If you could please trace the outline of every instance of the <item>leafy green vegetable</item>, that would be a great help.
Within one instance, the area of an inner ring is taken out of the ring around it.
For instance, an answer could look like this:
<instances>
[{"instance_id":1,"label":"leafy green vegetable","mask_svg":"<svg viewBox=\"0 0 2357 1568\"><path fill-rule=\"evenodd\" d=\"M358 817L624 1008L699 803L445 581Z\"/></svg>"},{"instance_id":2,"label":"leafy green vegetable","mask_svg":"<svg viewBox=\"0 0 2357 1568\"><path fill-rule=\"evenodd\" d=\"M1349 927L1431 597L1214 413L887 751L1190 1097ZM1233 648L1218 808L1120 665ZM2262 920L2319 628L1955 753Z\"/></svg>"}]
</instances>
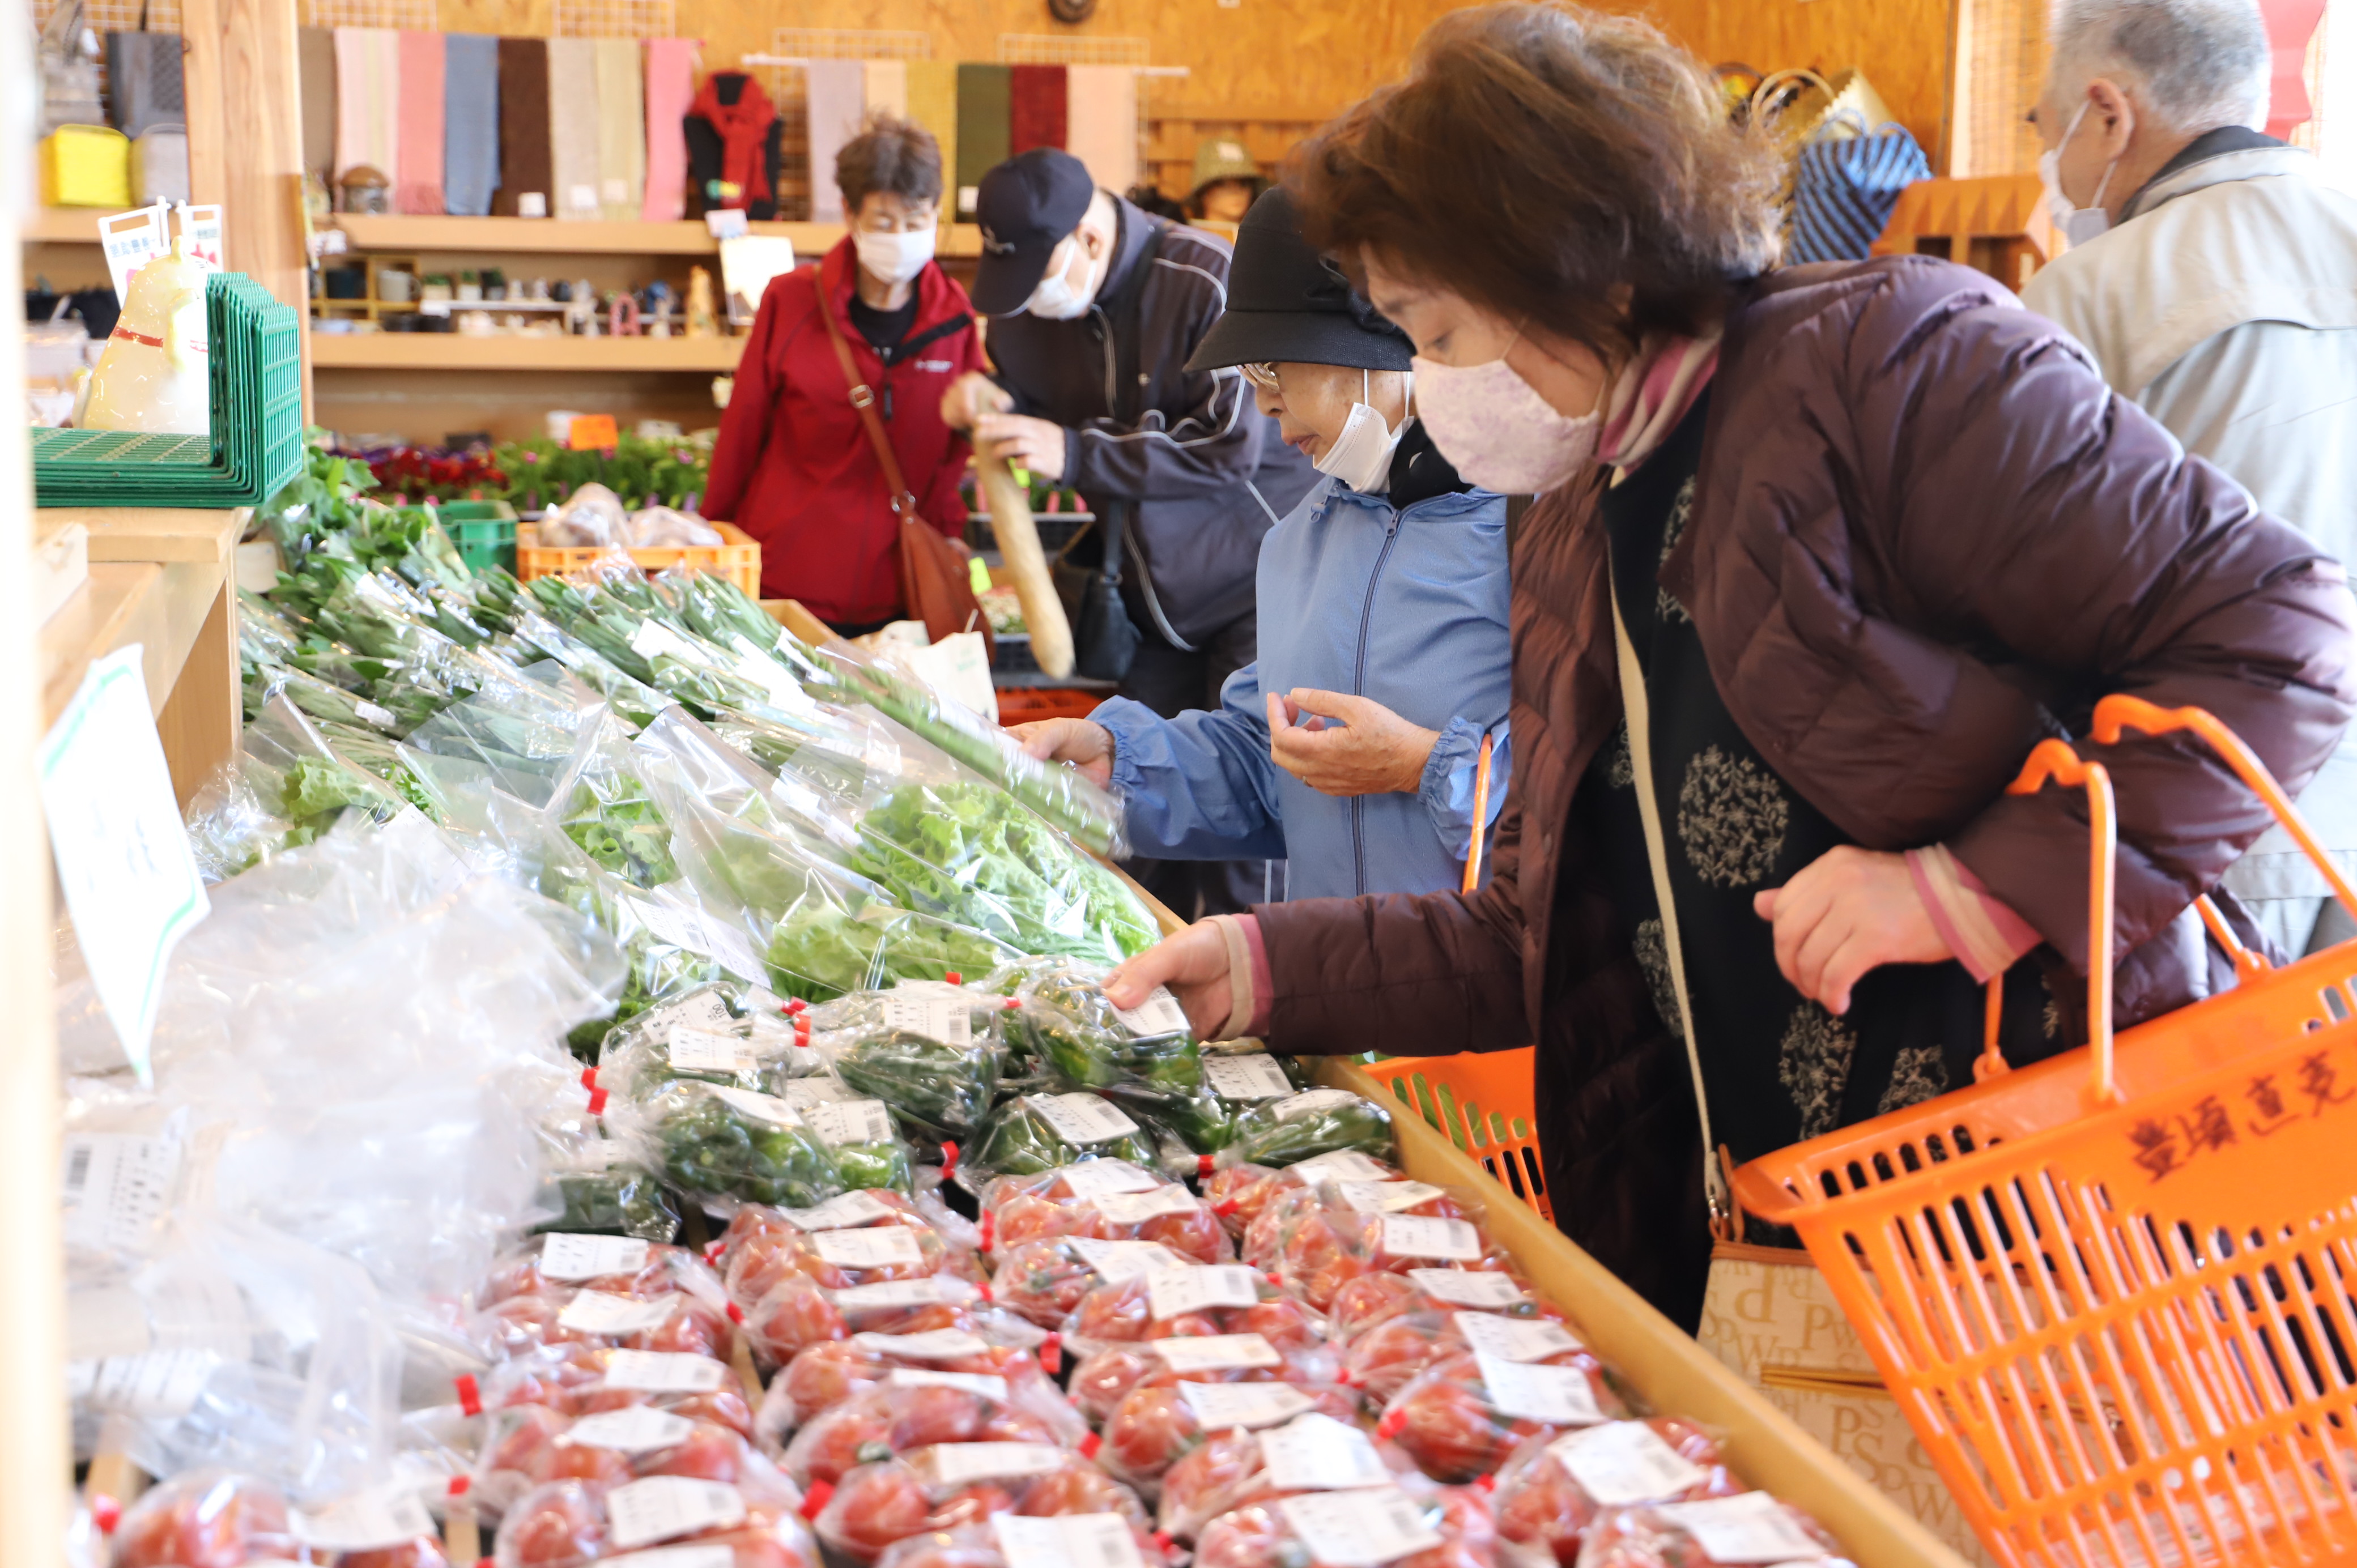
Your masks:
<instances>
[{"instance_id":1,"label":"leafy green vegetable","mask_svg":"<svg viewBox=\"0 0 2357 1568\"><path fill-rule=\"evenodd\" d=\"M610 773L586 773L576 785L561 824L565 834L603 868L645 889L676 879L679 871L671 853L671 830L640 783L628 774L618 770Z\"/></svg>"},{"instance_id":2,"label":"leafy green vegetable","mask_svg":"<svg viewBox=\"0 0 2357 1568\"><path fill-rule=\"evenodd\" d=\"M1158 1154L1151 1139L1137 1131L1081 1145L1064 1140L1042 1112L1040 1097L1028 1095L1007 1102L991 1116L974 1149L961 1161L961 1172L976 1178L991 1176L1039 1174L1088 1158L1120 1158L1151 1171L1158 1166Z\"/></svg>"},{"instance_id":3,"label":"leafy green vegetable","mask_svg":"<svg viewBox=\"0 0 2357 1568\"><path fill-rule=\"evenodd\" d=\"M874 903L856 914L815 896L805 899L780 919L765 953L774 991L816 1004L853 991L880 989L905 980L944 980L951 973L973 976L987 973L1017 954L985 935L918 912Z\"/></svg>"},{"instance_id":4,"label":"leafy green vegetable","mask_svg":"<svg viewBox=\"0 0 2357 1568\"><path fill-rule=\"evenodd\" d=\"M557 1218L533 1228L534 1234L549 1231L630 1236L667 1244L676 1237L682 1220L676 1207L652 1172L633 1165L616 1165L608 1168L560 1171L554 1178L564 1210Z\"/></svg>"},{"instance_id":5,"label":"leafy green vegetable","mask_svg":"<svg viewBox=\"0 0 2357 1568\"><path fill-rule=\"evenodd\" d=\"M1148 1129L1174 1136L1198 1155L1215 1153L1234 1140L1235 1118L1228 1106L1200 1083L1190 1088L1160 1086L1150 1082L1132 1081L1111 1084L1097 1091Z\"/></svg>"},{"instance_id":6,"label":"leafy green vegetable","mask_svg":"<svg viewBox=\"0 0 2357 1568\"><path fill-rule=\"evenodd\" d=\"M397 813L404 801L384 783L334 757L297 757L286 774L281 816L300 824L349 806L361 807L382 822Z\"/></svg>"}]
</instances>

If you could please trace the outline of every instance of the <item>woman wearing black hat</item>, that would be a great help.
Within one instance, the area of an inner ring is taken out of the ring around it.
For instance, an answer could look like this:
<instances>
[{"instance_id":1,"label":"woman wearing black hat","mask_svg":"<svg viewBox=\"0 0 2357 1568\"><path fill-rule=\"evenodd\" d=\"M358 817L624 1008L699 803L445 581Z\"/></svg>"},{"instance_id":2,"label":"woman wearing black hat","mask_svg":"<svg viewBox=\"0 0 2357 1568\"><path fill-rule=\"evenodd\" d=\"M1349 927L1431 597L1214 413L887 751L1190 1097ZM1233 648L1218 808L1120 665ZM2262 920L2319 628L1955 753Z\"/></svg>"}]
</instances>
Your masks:
<instances>
[{"instance_id":1,"label":"woman wearing black hat","mask_svg":"<svg viewBox=\"0 0 2357 1568\"><path fill-rule=\"evenodd\" d=\"M1226 310L1188 364L1189 371L1239 370L1286 439L1328 476L1265 539L1258 564L1259 659L1227 680L1219 708L1163 719L1140 703L1114 698L1086 720L1059 719L1017 728L1033 756L1071 761L1125 791L1131 843L1157 858L1286 858L1288 897L1457 888L1470 848L1480 753L1491 752L1484 828L1502 805L1510 768L1508 573L1504 498L1466 484L1411 415L1410 343L1302 239L1289 198L1280 189L1260 199L1240 226Z\"/></svg>"}]
</instances>

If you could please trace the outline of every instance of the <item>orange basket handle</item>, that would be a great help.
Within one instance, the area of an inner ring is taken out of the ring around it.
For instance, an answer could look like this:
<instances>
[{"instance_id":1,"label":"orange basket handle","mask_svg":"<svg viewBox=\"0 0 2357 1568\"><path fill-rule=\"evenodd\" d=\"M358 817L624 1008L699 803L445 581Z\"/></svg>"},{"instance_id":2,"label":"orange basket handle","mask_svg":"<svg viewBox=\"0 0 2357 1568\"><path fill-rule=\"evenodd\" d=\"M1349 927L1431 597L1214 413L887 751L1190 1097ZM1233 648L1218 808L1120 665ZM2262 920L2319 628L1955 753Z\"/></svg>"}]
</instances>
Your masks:
<instances>
[{"instance_id":1,"label":"orange basket handle","mask_svg":"<svg viewBox=\"0 0 2357 1568\"><path fill-rule=\"evenodd\" d=\"M2092 842L2089 899L2090 940L2088 972L2089 1038L2093 1060L2092 1089L2098 1103L2116 1103L2121 1097L2114 1077L2112 1020L2114 910L2116 830L2114 793L2103 765L2085 761L2061 739L2047 739L2034 747L2019 777L2007 789L2009 795L2035 795L2048 781L2083 786L2088 795ZM2007 1069L1997 1043L2003 975L1990 980L1984 1054L1975 1065L1975 1079L1984 1080Z\"/></svg>"}]
</instances>

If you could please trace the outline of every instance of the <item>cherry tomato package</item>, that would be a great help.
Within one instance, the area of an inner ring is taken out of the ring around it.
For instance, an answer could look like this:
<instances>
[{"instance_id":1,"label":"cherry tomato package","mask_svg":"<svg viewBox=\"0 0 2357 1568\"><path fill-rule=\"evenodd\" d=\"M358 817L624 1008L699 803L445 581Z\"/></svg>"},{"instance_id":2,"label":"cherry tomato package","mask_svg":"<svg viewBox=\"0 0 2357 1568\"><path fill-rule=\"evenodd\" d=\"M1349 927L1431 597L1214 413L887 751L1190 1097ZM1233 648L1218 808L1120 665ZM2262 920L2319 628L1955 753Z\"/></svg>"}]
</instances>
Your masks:
<instances>
[{"instance_id":1,"label":"cherry tomato package","mask_svg":"<svg viewBox=\"0 0 2357 1568\"><path fill-rule=\"evenodd\" d=\"M207 1468L184 1472L147 1490L124 1512L114 1532L114 1562L118 1568L237 1568L250 1561L290 1559L297 1554L285 1500L274 1487L225 1470Z\"/></svg>"},{"instance_id":2,"label":"cherry tomato package","mask_svg":"<svg viewBox=\"0 0 2357 1568\"><path fill-rule=\"evenodd\" d=\"M1211 1205L1177 1184L1121 1159L1085 1162L1035 1175L1002 1176L990 1182L980 1195L985 1248L996 1251L1041 1238L1067 1237L1157 1242L1199 1262L1224 1262L1233 1255L1229 1237Z\"/></svg>"},{"instance_id":3,"label":"cherry tomato package","mask_svg":"<svg viewBox=\"0 0 2357 1568\"><path fill-rule=\"evenodd\" d=\"M1108 1344L1178 1337L1258 1333L1280 1349L1322 1344L1326 1329L1318 1316L1279 1289L1268 1277L1241 1264L1221 1263L1157 1271L1120 1280L1102 1280L1082 1294L1060 1328L1067 1346L1083 1359Z\"/></svg>"},{"instance_id":4,"label":"cherry tomato package","mask_svg":"<svg viewBox=\"0 0 2357 1568\"><path fill-rule=\"evenodd\" d=\"M1581 1568L1708 1568L1708 1564L1774 1563L1781 1568L1854 1568L1829 1533L1803 1512L1764 1493L1755 1491L1727 1497L1606 1510L1589 1526L1579 1559Z\"/></svg>"},{"instance_id":5,"label":"cherry tomato package","mask_svg":"<svg viewBox=\"0 0 2357 1568\"><path fill-rule=\"evenodd\" d=\"M1392 1484L1421 1496L1437 1490L1401 1449L1371 1437L1358 1423L1356 1404L1340 1391L1321 1391L1308 1406L1280 1421L1261 1423L1255 1427L1213 1423L1162 1476L1158 1524L1165 1532L1178 1541L1192 1541L1211 1520L1246 1505L1294 1493ZM1243 1385L1244 1394L1263 1386ZM1228 1413L1214 1407L1214 1417Z\"/></svg>"},{"instance_id":6,"label":"cherry tomato package","mask_svg":"<svg viewBox=\"0 0 2357 1568\"><path fill-rule=\"evenodd\" d=\"M608 1487L568 1478L532 1488L506 1509L496 1536L490 1561L499 1568L568 1568L653 1547L678 1544L727 1547L733 1554L733 1568L820 1568L820 1554L796 1509L749 1497L734 1485L685 1476L662 1475Z\"/></svg>"},{"instance_id":7,"label":"cherry tomato package","mask_svg":"<svg viewBox=\"0 0 2357 1568\"><path fill-rule=\"evenodd\" d=\"M987 1524L993 1516L1005 1513L1038 1518L1114 1513L1125 1520L1136 1542L1151 1544L1146 1515L1135 1494L1084 1458L1054 1445L1017 1443L964 1443L936 1446L854 1468L835 1486L813 1521L817 1536L830 1553L848 1562L868 1564L892 1544L913 1536Z\"/></svg>"},{"instance_id":8,"label":"cherry tomato package","mask_svg":"<svg viewBox=\"0 0 2357 1568\"><path fill-rule=\"evenodd\" d=\"M1496 1533L1482 1495L1469 1488L1444 1487L1419 1494L1402 1487L1383 1487L1290 1494L1244 1505L1211 1520L1200 1533L1193 1568L1325 1568L1329 1564L1381 1563L1387 1568L1495 1568Z\"/></svg>"},{"instance_id":9,"label":"cherry tomato package","mask_svg":"<svg viewBox=\"0 0 2357 1568\"><path fill-rule=\"evenodd\" d=\"M975 1327L955 1327L909 1334L860 1333L848 1339L818 1343L800 1351L771 1382L759 1418L764 1430L788 1434L845 1400L889 1384L894 1370L933 1371L1003 1380L1012 1399L1031 1407L1054 1409L1063 1404L1061 1393L1043 1371L1036 1348L996 1340L987 1332L989 1320L977 1318Z\"/></svg>"},{"instance_id":10,"label":"cherry tomato package","mask_svg":"<svg viewBox=\"0 0 2357 1568\"><path fill-rule=\"evenodd\" d=\"M470 1495L492 1511L505 1511L534 1487L569 1479L608 1489L651 1477L683 1477L734 1486L747 1501L786 1511L800 1506L802 1493L739 1431L640 1405L570 1418L542 1406L521 1406L490 1412Z\"/></svg>"},{"instance_id":11,"label":"cherry tomato package","mask_svg":"<svg viewBox=\"0 0 2357 1568\"><path fill-rule=\"evenodd\" d=\"M1379 1402L1387 1402L1418 1375L1440 1360L1476 1350L1506 1362L1549 1365L1565 1364L1585 1353L1579 1340L1557 1321L1544 1319L1516 1319L1486 1313L1461 1311L1412 1311L1387 1319L1361 1333L1344 1350L1346 1380L1363 1389Z\"/></svg>"},{"instance_id":12,"label":"cherry tomato package","mask_svg":"<svg viewBox=\"0 0 2357 1568\"><path fill-rule=\"evenodd\" d=\"M1340 1151L1279 1167L1248 1162L1224 1165L1202 1179L1202 1191L1234 1237L1241 1239L1263 1208L1283 1192L1315 1187L1330 1180L1381 1181L1400 1179L1403 1174L1395 1165L1357 1151Z\"/></svg>"},{"instance_id":13,"label":"cherry tomato package","mask_svg":"<svg viewBox=\"0 0 2357 1568\"><path fill-rule=\"evenodd\" d=\"M1355 1429L1367 1408L1356 1391L1335 1385L1304 1387L1279 1381L1155 1381L1131 1388L1104 1422L1097 1460L1108 1472L1156 1496L1175 1466L1190 1460L1218 1435L1275 1426L1314 1412ZM1211 1483L1221 1472L1198 1466L1190 1474L1196 1486ZM1415 1468L1403 1455L1402 1468Z\"/></svg>"},{"instance_id":14,"label":"cherry tomato package","mask_svg":"<svg viewBox=\"0 0 2357 1568\"><path fill-rule=\"evenodd\" d=\"M1439 1359L1405 1385L1384 1410L1377 1434L1399 1443L1435 1480L1461 1485L1495 1473L1519 1444L1533 1437L1627 1418L1630 1412L1597 1359L1581 1349L1537 1361L1516 1361L1486 1350Z\"/></svg>"},{"instance_id":15,"label":"cherry tomato package","mask_svg":"<svg viewBox=\"0 0 2357 1568\"><path fill-rule=\"evenodd\" d=\"M694 1419L714 1422L748 1436L753 1433L752 1416L733 1369L708 1357L619 1349L577 1342L550 1345L495 1367L481 1378L473 1397L487 1411L538 1404L572 1418L627 1408L651 1408Z\"/></svg>"},{"instance_id":16,"label":"cherry tomato package","mask_svg":"<svg viewBox=\"0 0 2357 1568\"><path fill-rule=\"evenodd\" d=\"M1512 1273L1435 1268L1364 1275L1347 1283L1337 1292L1329 1307L1329 1328L1335 1340L1347 1344L1380 1322L1409 1312L1479 1310L1511 1318L1529 1320L1562 1320L1562 1310L1535 1294L1523 1280Z\"/></svg>"},{"instance_id":17,"label":"cherry tomato package","mask_svg":"<svg viewBox=\"0 0 2357 1568\"><path fill-rule=\"evenodd\" d=\"M1338 1383L1340 1359L1331 1347L1318 1344L1280 1348L1255 1333L1175 1337L1134 1343L1112 1343L1079 1362L1068 1381L1068 1396L1082 1414L1093 1422L1106 1422L1129 1395L1140 1387L1173 1387L1181 1382L1281 1382L1307 1388Z\"/></svg>"},{"instance_id":18,"label":"cherry tomato package","mask_svg":"<svg viewBox=\"0 0 2357 1568\"><path fill-rule=\"evenodd\" d=\"M1054 1237L1024 1241L1000 1251L991 1285L994 1298L1003 1306L1046 1328L1060 1328L1087 1294L1103 1283L1125 1281L1155 1273L1185 1268L1190 1260L1157 1242L1102 1240L1085 1237Z\"/></svg>"},{"instance_id":19,"label":"cherry tomato package","mask_svg":"<svg viewBox=\"0 0 2357 1568\"><path fill-rule=\"evenodd\" d=\"M987 1277L976 1254L932 1222L913 1199L889 1189L852 1191L809 1209L789 1210L749 1205L739 1209L723 1238L719 1257L729 1295L741 1304L756 1303L791 1275L801 1275L830 1289L952 1273L979 1284Z\"/></svg>"},{"instance_id":20,"label":"cherry tomato package","mask_svg":"<svg viewBox=\"0 0 2357 1568\"><path fill-rule=\"evenodd\" d=\"M1557 1437L1534 1439L1516 1451L1499 1474L1493 1502L1501 1536L1566 1568L1575 1568L1590 1525L1605 1510L1657 1502L1678 1502L1736 1495L1745 1488L1726 1468L1715 1442L1703 1430L1681 1419L1663 1417L1586 1427Z\"/></svg>"},{"instance_id":21,"label":"cherry tomato package","mask_svg":"<svg viewBox=\"0 0 2357 1568\"><path fill-rule=\"evenodd\" d=\"M699 1355L725 1360L734 1353L734 1336L725 1302L717 1307L691 1295L677 1293L643 1298L585 1290L533 1293L502 1300L480 1316L484 1339L495 1359L512 1358L546 1346L570 1343Z\"/></svg>"},{"instance_id":22,"label":"cherry tomato package","mask_svg":"<svg viewBox=\"0 0 2357 1568\"><path fill-rule=\"evenodd\" d=\"M783 1462L791 1477L806 1487L817 1482L837 1483L857 1465L942 1444L1021 1443L1073 1445L1085 1433L1073 1423L1068 1407L1039 1409L1017 1400L1001 1379L901 1370L892 1373L886 1385L837 1404L802 1427L786 1447Z\"/></svg>"},{"instance_id":23,"label":"cherry tomato package","mask_svg":"<svg viewBox=\"0 0 2357 1568\"><path fill-rule=\"evenodd\" d=\"M711 1303L726 1303L720 1279L692 1250L621 1236L552 1232L536 1235L496 1264L477 1298L485 1308L521 1295L587 1290L651 1300L673 1292L684 1292Z\"/></svg>"},{"instance_id":24,"label":"cherry tomato package","mask_svg":"<svg viewBox=\"0 0 2357 1568\"><path fill-rule=\"evenodd\" d=\"M1129 1521L1122 1513L1063 1515L1043 1518L1008 1512L994 1516L987 1526L976 1525L913 1536L890 1546L877 1561L877 1568L1036 1568L1041 1562L1086 1563L1110 1568L1161 1568L1169 1559L1153 1540L1138 1541Z\"/></svg>"},{"instance_id":25,"label":"cherry tomato package","mask_svg":"<svg viewBox=\"0 0 2357 1568\"><path fill-rule=\"evenodd\" d=\"M1494 1272L1509 1271L1512 1261L1488 1238L1470 1202L1437 1187L1410 1180L1375 1183L1331 1182L1300 1197L1286 1195L1269 1205L1246 1234L1245 1261L1273 1272L1286 1287L1324 1312L1346 1284L1365 1274L1440 1267Z\"/></svg>"},{"instance_id":26,"label":"cherry tomato package","mask_svg":"<svg viewBox=\"0 0 2357 1568\"><path fill-rule=\"evenodd\" d=\"M782 1366L809 1346L866 1331L902 1334L974 1326L973 1313L987 1300L987 1288L950 1273L830 1290L796 1273L789 1275L745 1311L745 1331L757 1358L764 1366Z\"/></svg>"}]
</instances>

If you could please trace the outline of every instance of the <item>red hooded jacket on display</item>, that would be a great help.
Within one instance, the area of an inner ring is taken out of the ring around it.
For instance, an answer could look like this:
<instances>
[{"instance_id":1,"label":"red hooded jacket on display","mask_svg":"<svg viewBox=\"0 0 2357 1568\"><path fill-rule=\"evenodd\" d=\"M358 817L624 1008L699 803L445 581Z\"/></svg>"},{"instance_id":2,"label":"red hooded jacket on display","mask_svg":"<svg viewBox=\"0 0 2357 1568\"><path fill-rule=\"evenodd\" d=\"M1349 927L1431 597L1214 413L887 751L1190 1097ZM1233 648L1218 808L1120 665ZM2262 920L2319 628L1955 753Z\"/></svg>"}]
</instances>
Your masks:
<instances>
[{"instance_id":1,"label":"red hooded jacket on display","mask_svg":"<svg viewBox=\"0 0 2357 1568\"><path fill-rule=\"evenodd\" d=\"M705 516L731 521L763 545L762 596L795 598L829 624L861 624L892 618L901 607L897 528L885 480L817 309L823 293L865 381L875 390L898 462L925 519L949 537L961 536L966 512L958 493L970 447L964 436L942 424L939 410L943 392L958 375L986 369L966 293L935 263L917 277L918 311L899 358L888 370L850 322L856 260L847 237L819 262L772 281L763 297L720 429L704 505Z\"/></svg>"}]
</instances>

